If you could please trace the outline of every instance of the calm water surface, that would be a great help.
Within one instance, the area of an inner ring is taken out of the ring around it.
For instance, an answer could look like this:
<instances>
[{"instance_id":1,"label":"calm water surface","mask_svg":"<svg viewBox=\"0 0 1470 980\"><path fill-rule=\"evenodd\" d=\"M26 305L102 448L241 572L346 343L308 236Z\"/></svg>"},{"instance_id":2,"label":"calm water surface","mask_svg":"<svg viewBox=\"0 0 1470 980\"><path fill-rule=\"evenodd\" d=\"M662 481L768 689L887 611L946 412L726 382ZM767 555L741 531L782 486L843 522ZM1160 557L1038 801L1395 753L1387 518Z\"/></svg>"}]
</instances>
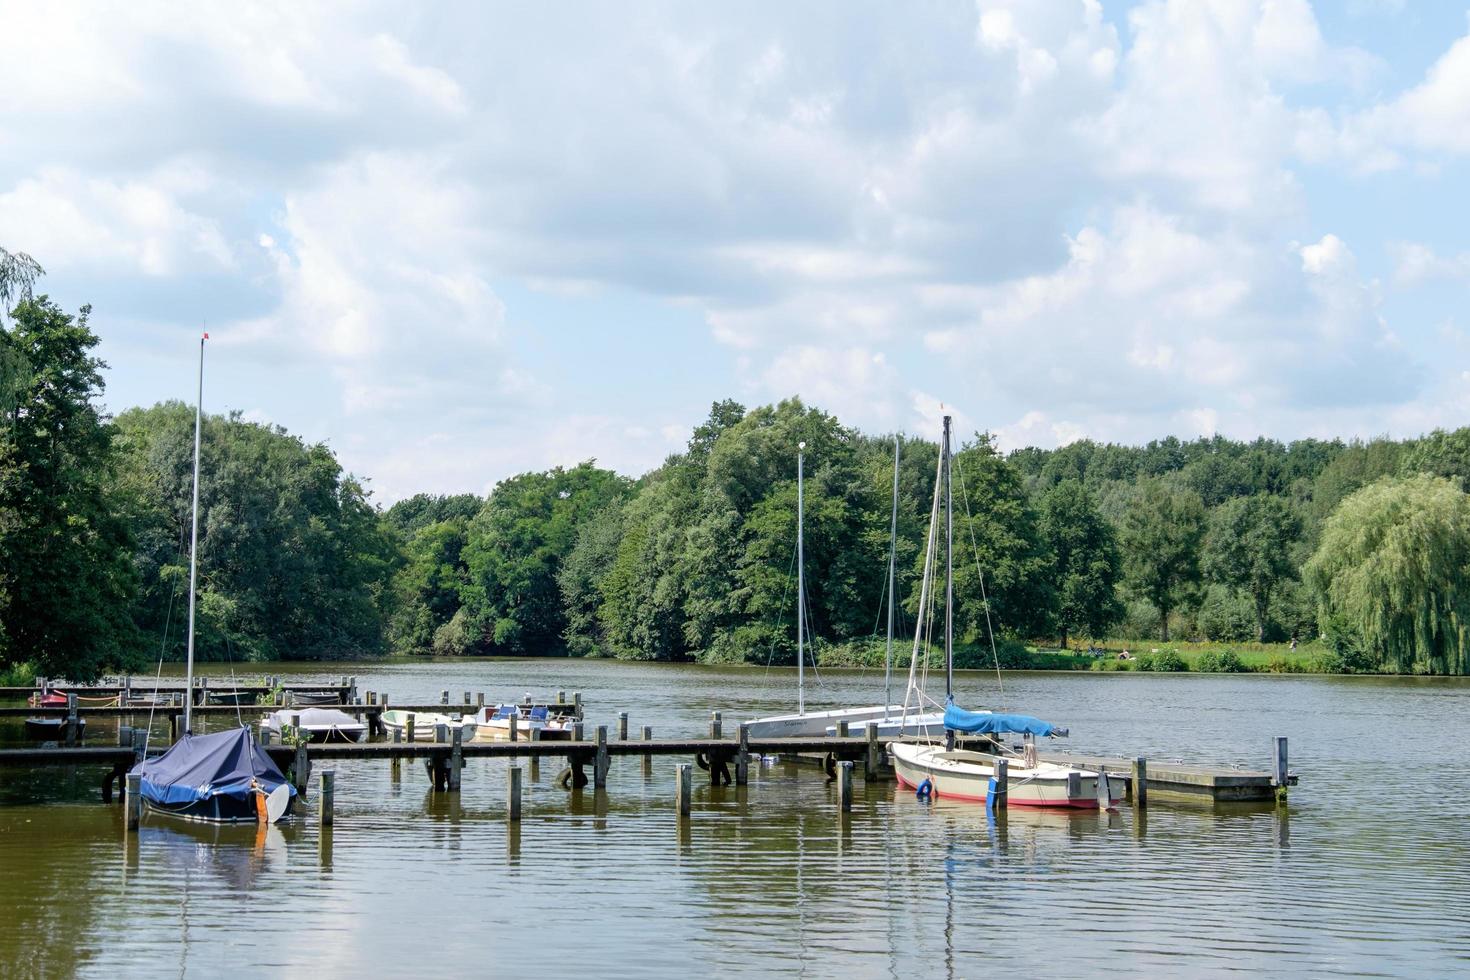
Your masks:
<instances>
[{"instance_id":1,"label":"calm water surface","mask_svg":"<svg viewBox=\"0 0 1470 980\"><path fill-rule=\"evenodd\" d=\"M1269 806L1153 806L1144 815L1012 811L996 824L977 805L920 804L892 783L857 784L851 818L839 820L833 789L816 770L763 765L744 789L696 786L693 820L681 831L672 798L675 758L657 759L648 777L638 759L614 760L606 794L558 790L549 761L527 791L520 830L506 824L504 762L468 760L460 797L432 795L422 767L337 763L336 830L323 842L313 818L282 828L199 829L154 820L129 842L119 808L97 803L98 770L0 773L0 973L6 976L233 975L394 976L445 974L572 976L806 975L815 977L1062 976L1111 971L1156 975L1272 973L1442 976L1470 972L1470 863L1462 805L1470 798L1470 683L1452 680L1008 673L1002 702L993 675L961 675L961 702L1026 711L1072 727L1068 749L1266 767L1273 734L1290 735L1293 768L1303 777L1284 816ZM458 661L354 665L360 690L385 690L394 701L437 700L440 689L486 691L491 700L582 690L588 725L615 724L618 710L661 736L702 734L713 708L728 721L792 708L793 673L579 661ZM809 707L876 701L882 676L829 673L809 689ZM290 665L271 669L323 680L341 671ZM114 730L96 722L89 742L110 742ZM14 724L0 728L0 740L20 738Z\"/></svg>"}]
</instances>

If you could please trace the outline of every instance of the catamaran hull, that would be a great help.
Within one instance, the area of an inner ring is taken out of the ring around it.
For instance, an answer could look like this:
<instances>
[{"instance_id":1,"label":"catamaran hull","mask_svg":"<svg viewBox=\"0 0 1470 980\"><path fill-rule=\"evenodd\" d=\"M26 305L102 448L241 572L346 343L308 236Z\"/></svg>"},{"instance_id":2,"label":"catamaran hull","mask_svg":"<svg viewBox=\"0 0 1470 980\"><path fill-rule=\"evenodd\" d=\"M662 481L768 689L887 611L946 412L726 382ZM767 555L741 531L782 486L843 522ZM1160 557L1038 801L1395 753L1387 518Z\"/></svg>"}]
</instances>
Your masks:
<instances>
[{"instance_id":1,"label":"catamaran hull","mask_svg":"<svg viewBox=\"0 0 1470 980\"><path fill-rule=\"evenodd\" d=\"M776 739L826 736L829 728L844 720L851 726L889 716L893 718L902 714L903 705L887 707L877 706L835 709L826 711L774 716L753 720L747 723L749 737L753 739Z\"/></svg>"},{"instance_id":2,"label":"catamaran hull","mask_svg":"<svg viewBox=\"0 0 1470 980\"><path fill-rule=\"evenodd\" d=\"M985 803L994 771L982 753L968 752L939 753L927 746L900 744L890 746L890 754L899 783L913 790L927 779L934 796ZM1008 805L1092 809L1098 808L1096 772L1047 765L1044 775L1022 768L1016 759L1017 768L1008 771ZM1109 804L1114 805L1122 801L1121 786L1109 783ZM1068 778L1073 772L1078 777L1074 780Z\"/></svg>"}]
</instances>

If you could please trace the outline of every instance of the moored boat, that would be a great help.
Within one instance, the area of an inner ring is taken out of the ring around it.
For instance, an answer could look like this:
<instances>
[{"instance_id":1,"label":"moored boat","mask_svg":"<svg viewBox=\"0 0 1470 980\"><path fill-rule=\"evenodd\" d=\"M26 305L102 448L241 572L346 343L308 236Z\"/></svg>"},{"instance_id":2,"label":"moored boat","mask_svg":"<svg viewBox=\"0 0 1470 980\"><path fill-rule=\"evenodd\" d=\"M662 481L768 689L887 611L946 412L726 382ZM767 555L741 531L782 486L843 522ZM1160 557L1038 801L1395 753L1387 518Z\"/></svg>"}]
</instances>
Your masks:
<instances>
[{"instance_id":1,"label":"moored boat","mask_svg":"<svg viewBox=\"0 0 1470 980\"><path fill-rule=\"evenodd\" d=\"M340 709L310 707L310 708L276 710L264 717L264 727L278 736L285 730L304 734L309 742L361 742L367 734L367 724Z\"/></svg>"},{"instance_id":2,"label":"moored boat","mask_svg":"<svg viewBox=\"0 0 1470 980\"><path fill-rule=\"evenodd\" d=\"M59 716L38 716L25 718L24 729L27 738L42 741L56 741L62 738L67 717ZM78 716L77 723L78 729L77 734L78 740L84 735L86 726L86 719Z\"/></svg>"},{"instance_id":3,"label":"moored boat","mask_svg":"<svg viewBox=\"0 0 1470 980\"><path fill-rule=\"evenodd\" d=\"M141 796L149 812L186 819L220 823L245 822L273 823L290 812L296 792L262 748L253 741L249 729L243 727L205 735L186 734L162 755L139 763L132 771L141 775Z\"/></svg>"},{"instance_id":4,"label":"moored boat","mask_svg":"<svg viewBox=\"0 0 1470 980\"><path fill-rule=\"evenodd\" d=\"M573 733L573 722L569 719L549 717L549 709L545 705L535 706L502 705L482 707L474 717L475 727L474 738L479 741L509 741L511 720L515 718L518 739L530 740L532 731L536 732L535 738L544 741L570 740Z\"/></svg>"},{"instance_id":5,"label":"moored boat","mask_svg":"<svg viewBox=\"0 0 1470 980\"><path fill-rule=\"evenodd\" d=\"M391 737L394 732L402 732L407 737L409 718L413 719L413 741L435 741L437 725L446 725L452 730L457 727L462 730L462 741L471 741L475 736L478 727L474 716L465 717L434 712L418 712L401 709L393 709L383 713L381 717L382 726Z\"/></svg>"}]
</instances>

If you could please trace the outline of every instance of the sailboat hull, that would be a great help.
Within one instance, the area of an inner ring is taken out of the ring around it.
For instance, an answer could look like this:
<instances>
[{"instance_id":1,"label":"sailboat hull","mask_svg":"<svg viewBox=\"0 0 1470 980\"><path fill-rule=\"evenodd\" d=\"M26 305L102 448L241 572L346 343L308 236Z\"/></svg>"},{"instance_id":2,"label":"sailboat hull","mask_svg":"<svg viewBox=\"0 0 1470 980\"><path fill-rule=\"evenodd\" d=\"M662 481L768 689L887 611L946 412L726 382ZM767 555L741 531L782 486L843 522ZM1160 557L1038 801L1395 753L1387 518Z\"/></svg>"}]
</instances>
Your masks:
<instances>
[{"instance_id":1,"label":"sailboat hull","mask_svg":"<svg viewBox=\"0 0 1470 980\"><path fill-rule=\"evenodd\" d=\"M953 799L986 802L994 772L994 756L972 751L947 751L938 746L910 743L898 743L888 747L899 782L912 790L927 780L935 796ZM1098 807L1098 772L1072 769L1044 762L1033 768L1026 768L1017 760L1011 760L1015 765L1008 766L1007 799L1009 805L1093 809ZM1122 801L1121 783L1109 782L1109 806Z\"/></svg>"}]
</instances>

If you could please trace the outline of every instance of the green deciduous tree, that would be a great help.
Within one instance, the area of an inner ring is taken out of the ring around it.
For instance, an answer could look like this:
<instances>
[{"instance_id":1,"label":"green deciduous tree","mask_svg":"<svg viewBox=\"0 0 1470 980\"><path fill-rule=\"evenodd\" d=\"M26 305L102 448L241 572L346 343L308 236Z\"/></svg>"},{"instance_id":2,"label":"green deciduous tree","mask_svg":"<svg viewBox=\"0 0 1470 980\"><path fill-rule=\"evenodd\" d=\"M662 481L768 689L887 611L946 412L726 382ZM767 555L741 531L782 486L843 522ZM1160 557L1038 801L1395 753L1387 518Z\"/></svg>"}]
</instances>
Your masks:
<instances>
[{"instance_id":1,"label":"green deciduous tree","mask_svg":"<svg viewBox=\"0 0 1470 980\"><path fill-rule=\"evenodd\" d=\"M1211 580L1242 591L1250 598L1255 614L1256 641L1264 640L1272 600L1282 584L1297 577L1298 567L1291 550L1302 534L1302 522L1287 502L1279 497L1259 495L1231 499L1214 512L1204 558L1204 570Z\"/></svg>"},{"instance_id":2,"label":"green deciduous tree","mask_svg":"<svg viewBox=\"0 0 1470 980\"><path fill-rule=\"evenodd\" d=\"M127 613L137 585L127 526L110 505L105 489L112 469L112 433L94 402L103 392L103 362L90 353L99 341L88 326L89 307L73 318L43 296L17 305L11 332L0 331L0 346L17 353L29 367L26 379L19 389L11 424L0 428L0 586L8 590L8 600L0 612L3 662L31 661L47 674L79 680L93 677L107 666L128 663L138 652L138 636Z\"/></svg>"},{"instance_id":3,"label":"green deciduous tree","mask_svg":"<svg viewBox=\"0 0 1470 980\"><path fill-rule=\"evenodd\" d=\"M1201 578L1200 551L1206 524L1205 510L1199 496L1192 491L1173 486L1159 479L1142 480L1125 513L1119 535L1124 562L1125 584L1131 594L1152 604L1159 611L1161 639L1168 640L1168 620L1170 612L1191 595Z\"/></svg>"},{"instance_id":4,"label":"green deciduous tree","mask_svg":"<svg viewBox=\"0 0 1470 980\"><path fill-rule=\"evenodd\" d=\"M1103 636L1122 616L1123 610L1117 595L1121 564L1113 530L1097 511L1091 496L1081 482L1067 478L1042 495L1040 506L1040 533L1054 556L1057 597L1056 623L1062 648L1067 648L1069 634L1085 631L1092 636Z\"/></svg>"},{"instance_id":5,"label":"green deciduous tree","mask_svg":"<svg viewBox=\"0 0 1470 980\"><path fill-rule=\"evenodd\" d=\"M1470 497L1450 479L1422 474L1411 477L1381 480L1347 497L1325 524L1318 549L1307 564L1304 574L1321 602L1320 618L1337 653L1349 661L1360 658L1387 671L1454 674L1470 673Z\"/></svg>"}]
</instances>

